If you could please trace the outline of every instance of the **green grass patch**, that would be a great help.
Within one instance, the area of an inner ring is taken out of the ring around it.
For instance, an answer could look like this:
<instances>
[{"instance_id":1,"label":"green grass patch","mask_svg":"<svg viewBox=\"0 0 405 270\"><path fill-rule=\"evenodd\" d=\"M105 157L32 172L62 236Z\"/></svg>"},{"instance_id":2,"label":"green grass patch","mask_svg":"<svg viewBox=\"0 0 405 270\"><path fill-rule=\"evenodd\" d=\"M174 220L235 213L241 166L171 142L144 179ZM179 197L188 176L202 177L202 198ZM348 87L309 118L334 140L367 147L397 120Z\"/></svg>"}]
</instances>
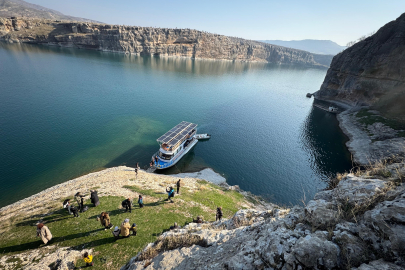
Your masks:
<instances>
[{"instance_id":1,"label":"green grass patch","mask_svg":"<svg viewBox=\"0 0 405 270\"><path fill-rule=\"evenodd\" d=\"M403 137L405 137L405 124L399 121L393 119L389 119L372 113L367 109L364 109L364 108L357 112L356 117L359 118L358 121L363 124L367 125L371 125L375 123L380 122L387 126L388 126L395 130L399 130L398 134L396 135Z\"/></svg>"},{"instance_id":2,"label":"green grass patch","mask_svg":"<svg viewBox=\"0 0 405 270\"><path fill-rule=\"evenodd\" d=\"M57 245L61 247L72 247L78 250L93 248L95 253L94 258L95 266L91 269L118 269L145 247L147 243L156 241L157 237L176 222L181 226L188 224L198 215L203 216L204 220L215 221L215 211L217 206L223 206L224 217L230 217L238 210L242 208L242 204L247 202L242 195L235 191L229 191L208 183L199 183L199 189L193 192L185 188L181 188L181 194L174 197L174 203L166 202L167 194L160 193L153 190L142 190L134 185L125 187L143 195L145 208L134 207L131 213L125 213L120 206L124 197L100 197L100 206L93 208L89 200L84 203L90 207L88 211L80 213L80 217L76 218L68 214L67 210L57 207L49 210L50 212L43 215L35 215L28 218L15 218L10 227L0 235L0 254L7 255L19 253L42 246L40 238L36 236L36 223L41 220L48 226L54 236L51 245ZM115 241L112 235L112 230L105 231L96 217L103 211L109 212L112 225L119 226L125 218L129 218L131 224L136 222L138 230L138 234L129 238ZM76 266L81 267L85 265L82 259L79 259ZM60 207L65 198L61 198Z\"/></svg>"}]
</instances>

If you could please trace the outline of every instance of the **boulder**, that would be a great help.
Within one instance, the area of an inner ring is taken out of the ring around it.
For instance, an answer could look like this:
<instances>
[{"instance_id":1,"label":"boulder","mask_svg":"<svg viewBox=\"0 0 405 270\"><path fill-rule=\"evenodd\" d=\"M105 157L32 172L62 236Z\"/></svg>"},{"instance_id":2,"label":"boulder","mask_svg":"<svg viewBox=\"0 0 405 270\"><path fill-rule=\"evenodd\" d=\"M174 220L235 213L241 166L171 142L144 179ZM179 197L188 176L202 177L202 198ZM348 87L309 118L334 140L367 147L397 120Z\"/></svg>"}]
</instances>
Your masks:
<instances>
[{"instance_id":1,"label":"boulder","mask_svg":"<svg viewBox=\"0 0 405 270\"><path fill-rule=\"evenodd\" d=\"M321 239L315 236L313 237L308 235L306 237L299 239L292 249L292 253L295 257L298 262L307 268L314 269L331 269L339 267L340 253L339 247L335 244L329 241Z\"/></svg>"}]
</instances>

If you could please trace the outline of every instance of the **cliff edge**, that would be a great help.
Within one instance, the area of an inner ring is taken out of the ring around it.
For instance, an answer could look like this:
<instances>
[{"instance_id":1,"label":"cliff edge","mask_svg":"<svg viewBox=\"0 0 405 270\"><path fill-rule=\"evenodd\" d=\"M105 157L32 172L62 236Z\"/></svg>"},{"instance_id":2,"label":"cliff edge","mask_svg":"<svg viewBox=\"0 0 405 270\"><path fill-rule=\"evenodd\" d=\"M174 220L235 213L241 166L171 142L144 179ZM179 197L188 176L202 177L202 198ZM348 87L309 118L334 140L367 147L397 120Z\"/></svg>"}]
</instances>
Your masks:
<instances>
[{"instance_id":1,"label":"cliff edge","mask_svg":"<svg viewBox=\"0 0 405 270\"><path fill-rule=\"evenodd\" d=\"M354 106L360 105L367 106L373 105L394 117L398 116L405 115L405 89L404 85L405 81L405 12L397 19L388 23L382 27L373 35L359 42L348 48L334 57L320 90L316 93L315 97L321 99L341 101Z\"/></svg>"},{"instance_id":2,"label":"cliff edge","mask_svg":"<svg viewBox=\"0 0 405 270\"><path fill-rule=\"evenodd\" d=\"M55 21L39 19L9 18L0 18L0 40L12 43L24 42L29 43L54 45L133 54L168 56L239 61L253 61L327 68L333 56L315 54L304 51L248 40L215 34L189 29L177 29L163 28L141 27L65 21Z\"/></svg>"},{"instance_id":3,"label":"cliff edge","mask_svg":"<svg viewBox=\"0 0 405 270\"><path fill-rule=\"evenodd\" d=\"M405 268L405 191L401 176L405 171L404 164L390 164L382 169L392 173L389 179L376 176L377 168L365 173L356 175L350 174L336 180L332 189L320 192L303 207L297 206L290 209L275 208L265 211L250 209L240 210L231 219L205 224L190 223L182 229L174 230L163 233L155 243L151 243L141 252L127 263L121 270L162 269L278 269L288 270L305 269L399 270Z\"/></svg>"}]
</instances>

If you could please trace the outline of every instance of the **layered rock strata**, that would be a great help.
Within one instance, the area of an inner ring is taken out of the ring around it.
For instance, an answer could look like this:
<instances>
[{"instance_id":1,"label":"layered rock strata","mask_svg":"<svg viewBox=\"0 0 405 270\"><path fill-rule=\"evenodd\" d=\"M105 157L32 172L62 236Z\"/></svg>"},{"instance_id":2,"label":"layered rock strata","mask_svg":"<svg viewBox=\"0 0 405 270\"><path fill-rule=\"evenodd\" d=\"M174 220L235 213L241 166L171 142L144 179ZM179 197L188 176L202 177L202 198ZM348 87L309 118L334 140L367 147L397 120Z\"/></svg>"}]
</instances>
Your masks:
<instances>
[{"instance_id":1,"label":"layered rock strata","mask_svg":"<svg viewBox=\"0 0 405 270\"><path fill-rule=\"evenodd\" d=\"M316 93L315 98L342 101L351 105L372 105L376 103L386 96L394 103L398 97L404 99L405 89L405 13L394 21L391 21L381 28L373 35L359 42L348 48L334 57L320 90Z\"/></svg>"},{"instance_id":2,"label":"layered rock strata","mask_svg":"<svg viewBox=\"0 0 405 270\"><path fill-rule=\"evenodd\" d=\"M187 29L154 28L150 27L137 27L117 25L71 22L60 22L47 20L15 18L17 19L0 18L0 38L9 42L23 42L65 46L89 49L136 54L189 57L190 58L214 59L238 61L253 61L321 67L328 67L332 56L314 54L304 51L253 41L213 34L195 30Z\"/></svg>"},{"instance_id":3,"label":"layered rock strata","mask_svg":"<svg viewBox=\"0 0 405 270\"><path fill-rule=\"evenodd\" d=\"M182 229L166 232L153 244L149 244L145 249L127 263L121 270L150 269L283 269L384 269L399 270L405 268L405 185L394 186L392 181L348 175L332 190L320 192L304 207L296 206L291 209L281 209L276 207L267 211L259 211L251 209L237 211L232 219L202 224L191 223ZM161 252L157 256L144 259L161 242L176 242L175 238L193 237L199 236L198 244ZM397 164L400 173L405 173L404 164Z\"/></svg>"}]
</instances>

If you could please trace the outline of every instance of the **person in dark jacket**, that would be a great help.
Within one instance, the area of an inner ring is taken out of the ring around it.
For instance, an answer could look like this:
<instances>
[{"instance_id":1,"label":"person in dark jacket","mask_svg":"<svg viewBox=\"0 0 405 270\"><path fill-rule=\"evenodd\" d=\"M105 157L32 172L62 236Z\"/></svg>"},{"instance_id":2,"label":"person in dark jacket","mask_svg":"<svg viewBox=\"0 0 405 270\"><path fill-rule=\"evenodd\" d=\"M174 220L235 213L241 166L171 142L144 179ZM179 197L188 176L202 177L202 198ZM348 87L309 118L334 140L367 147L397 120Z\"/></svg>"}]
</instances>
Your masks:
<instances>
[{"instance_id":1,"label":"person in dark jacket","mask_svg":"<svg viewBox=\"0 0 405 270\"><path fill-rule=\"evenodd\" d=\"M78 208L77 208L72 205L70 207L71 212L73 213L74 217L79 217L79 212Z\"/></svg>"},{"instance_id":2,"label":"person in dark jacket","mask_svg":"<svg viewBox=\"0 0 405 270\"><path fill-rule=\"evenodd\" d=\"M222 208L223 207L218 207L217 210L216 217L216 221L221 220L223 215Z\"/></svg>"},{"instance_id":3,"label":"person in dark jacket","mask_svg":"<svg viewBox=\"0 0 405 270\"><path fill-rule=\"evenodd\" d=\"M143 208L144 204L143 206L143 200L142 195L139 195L138 202L140 208Z\"/></svg>"},{"instance_id":4,"label":"person in dark jacket","mask_svg":"<svg viewBox=\"0 0 405 270\"><path fill-rule=\"evenodd\" d=\"M128 209L131 214L131 201L129 197L128 199L127 199L123 201L122 202L122 206L126 209L125 213L126 211L127 213Z\"/></svg>"},{"instance_id":5,"label":"person in dark jacket","mask_svg":"<svg viewBox=\"0 0 405 270\"><path fill-rule=\"evenodd\" d=\"M173 187L169 187L171 188L166 188L166 192L168 193L168 199L166 200L171 200L169 201L173 203L173 202L171 198L175 197L174 196L174 191Z\"/></svg>"},{"instance_id":6,"label":"person in dark jacket","mask_svg":"<svg viewBox=\"0 0 405 270\"><path fill-rule=\"evenodd\" d=\"M97 191L93 190L91 190L91 196L90 194L91 203L93 203L94 207L98 206L100 204L98 196Z\"/></svg>"},{"instance_id":7,"label":"person in dark jacket","mask_svg":"<svg viewBox=\"0 0 405 270\"><path fill-rule=\"evenodd\" d=\"M177 186L177 194L179 194L180 188L181 183L180 185L181 179L179 179L176 184Z\"/></svg>"}]
</instances>

